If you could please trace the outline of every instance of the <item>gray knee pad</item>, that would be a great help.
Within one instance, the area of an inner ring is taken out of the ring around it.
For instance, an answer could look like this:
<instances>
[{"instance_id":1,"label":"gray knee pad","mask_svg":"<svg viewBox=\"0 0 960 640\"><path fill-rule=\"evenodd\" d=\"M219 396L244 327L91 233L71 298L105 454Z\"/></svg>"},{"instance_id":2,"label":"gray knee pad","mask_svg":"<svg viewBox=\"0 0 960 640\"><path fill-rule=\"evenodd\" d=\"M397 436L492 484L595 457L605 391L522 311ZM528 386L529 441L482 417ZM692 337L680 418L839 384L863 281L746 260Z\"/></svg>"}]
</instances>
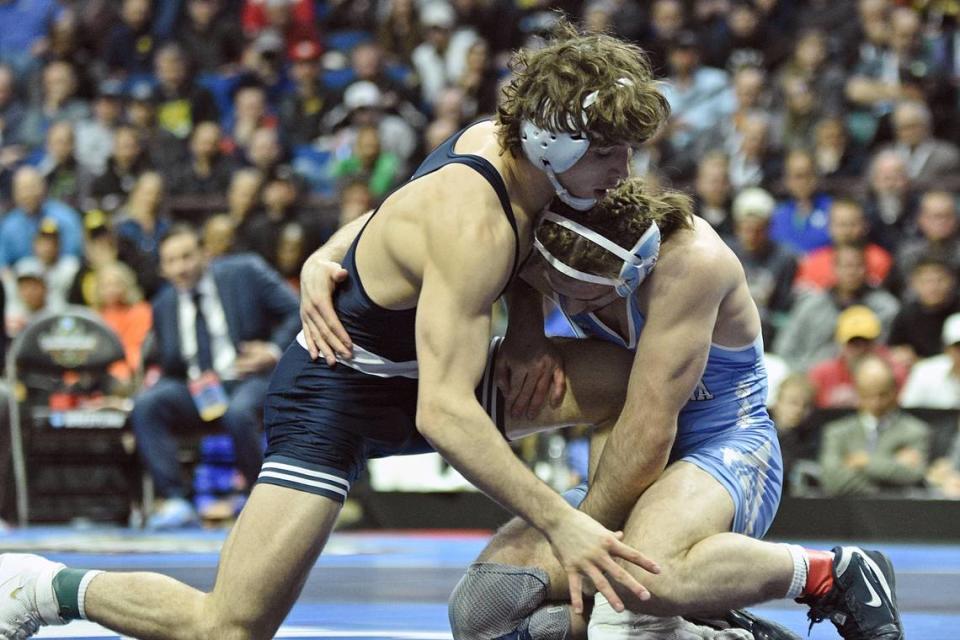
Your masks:
<instances>
[{"instance_id":1,"label":"gray knee pad","mask_svg":"<svg viewBox=\"0 0 960 640\"><path fill-rule=\"evenodd\" d=\"M456 587L449 600L448 613L454 640L568 640L570 633L570 620L567 605L544 606L548 594L549 580L545 571L532 567L524 567L487 563L473 563Z\"/></svg>"}]
</instances>

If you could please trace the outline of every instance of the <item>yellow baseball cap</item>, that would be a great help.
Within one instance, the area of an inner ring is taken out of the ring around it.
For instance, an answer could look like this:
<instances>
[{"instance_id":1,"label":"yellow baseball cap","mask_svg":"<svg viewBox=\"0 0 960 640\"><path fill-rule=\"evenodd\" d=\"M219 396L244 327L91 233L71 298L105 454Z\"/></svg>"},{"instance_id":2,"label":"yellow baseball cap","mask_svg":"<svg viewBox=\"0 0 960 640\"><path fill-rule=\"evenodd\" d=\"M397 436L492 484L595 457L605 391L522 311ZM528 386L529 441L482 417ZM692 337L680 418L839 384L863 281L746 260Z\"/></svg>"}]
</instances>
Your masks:
<instances>
[{"instance_id":1,"label":"yellow baseball cap","mask_svg":"<svg viewBox=\"0 0 960 640\"><path fill-rule=\"evenodd\" d=\"M838 343L845 344L853 338L861 338L871 340L878 338L881 332L881 324L879 318L870 308L863 305L854 305L841 312L837 320L835 338Z\"/></svg>"}]
</instances>

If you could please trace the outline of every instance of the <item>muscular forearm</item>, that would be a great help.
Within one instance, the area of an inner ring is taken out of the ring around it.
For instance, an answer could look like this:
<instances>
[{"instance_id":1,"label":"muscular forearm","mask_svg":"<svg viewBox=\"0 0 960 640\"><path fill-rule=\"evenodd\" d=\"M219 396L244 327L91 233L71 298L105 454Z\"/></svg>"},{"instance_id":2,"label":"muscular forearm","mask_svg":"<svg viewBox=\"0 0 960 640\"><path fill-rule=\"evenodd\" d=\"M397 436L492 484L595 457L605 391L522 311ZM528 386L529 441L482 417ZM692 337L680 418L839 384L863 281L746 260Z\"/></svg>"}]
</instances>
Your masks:
<instances>
[{"instance_id":1,"label":"muscular forearm","mask_svg":"<svg viewBox=\"0 0 960 640\"><path fill-rule=\"evenodd\" d=\"M542 482L519 460L479 406L458 407L451 403L445 403L421 414L419 420L421 432L439 454L468 480L487 495L543 533L549 531L562 514L571 508L559 495Z\"/></svg>"},{"instance_id":2,"label":"muscular forearm","mask_svg":"<svg viewBox=\"0 0 960 640\"><path fill-rule=\"evenodd\" d=\"M637 420L626 421L622 419L614 426L605 444L587 496L579 508L604 525L615 530L620 528L640 496L662 473L667 463L675 432L675 425L657 429L655 420Z\"/></svg>"},{"instance_id":3,"label":"muscular forearm","mask_svg":"<svg viewBox=\"0 0 960 640\"><path fill-rule=\"evenodd\" d=\"M330 262L340 263L351 245L367 221L371 217L372 212L365 214L345 225L338 230L329 238L327 242L318 249L312 254L311 259L317 259Z\"/></svg>"}]
</instances>

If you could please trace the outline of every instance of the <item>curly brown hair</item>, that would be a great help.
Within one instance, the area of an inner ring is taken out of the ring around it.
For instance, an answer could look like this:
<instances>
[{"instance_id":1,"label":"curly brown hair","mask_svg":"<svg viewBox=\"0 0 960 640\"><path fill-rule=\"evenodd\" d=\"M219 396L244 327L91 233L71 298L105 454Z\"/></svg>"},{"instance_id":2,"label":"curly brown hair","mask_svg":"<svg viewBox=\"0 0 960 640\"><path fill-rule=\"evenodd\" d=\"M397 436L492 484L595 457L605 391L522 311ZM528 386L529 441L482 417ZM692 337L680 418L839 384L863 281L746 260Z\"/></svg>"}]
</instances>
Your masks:
<instances>
[{"instance_id":1,"label":"curly brown hair","mask_svg":"<svg viewBox=\"0 0 960 640\"><path fill-rule=\"evenodd\" d=\"M512 77L503 89L497 111L498 137L501 147L516 156L521 149L520 129L522 120L529 119L539 127L556 132L576 133L585 130L593 143L607 146L626 143L635 146L649 139L666 120L670 111L667 101L659 91L646 55L642 49L605 34L582 34L568 21L559 19L546 46L536 51L519 50L510 61ZM583 108L584 98L594 91L598 92L595 103L585 112Z\"/></svg>"},{"instance_id":2,"label":"curly brown hair","mask_svg":"<svg viewBox=\"0 0 960 640\"><path fill-rule=\"evenodd\" d=\"M665 242L676 230L693 228L693 210L691 197L678 191L653 192L640 177L630 177L604 198L590 211L580 212L565 207L561 214L602 235L628 250L633 247L652 222L656 222L661 232L661 242ZM623 260L582 235L545 219L536 230L536 237L553 256L573 268L587 273L615 277L620 271Z\"/></svg>"}]
</instances>

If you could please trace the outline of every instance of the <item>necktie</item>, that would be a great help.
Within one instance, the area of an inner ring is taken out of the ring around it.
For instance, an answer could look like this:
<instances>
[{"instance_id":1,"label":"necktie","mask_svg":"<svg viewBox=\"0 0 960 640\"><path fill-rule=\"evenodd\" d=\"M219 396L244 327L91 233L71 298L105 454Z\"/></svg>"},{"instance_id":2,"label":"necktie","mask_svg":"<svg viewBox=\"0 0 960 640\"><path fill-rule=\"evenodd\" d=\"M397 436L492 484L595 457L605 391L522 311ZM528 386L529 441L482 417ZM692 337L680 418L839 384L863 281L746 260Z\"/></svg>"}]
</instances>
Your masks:
<instances>
[{"instance_id":1,"label":"necktie","mask_svg":"<svg viewBox=\"0 0 960 640\"><path fill-rule=\"evenodd\" d=\"M194 291L193 298L196 310L196 318L195 323L197 338L197 351L198 365L202 371L213 370L213 358L211 344L211 338L205 316L202 310L202 296L199 291Z\"/></svg>"}]
</instances>

